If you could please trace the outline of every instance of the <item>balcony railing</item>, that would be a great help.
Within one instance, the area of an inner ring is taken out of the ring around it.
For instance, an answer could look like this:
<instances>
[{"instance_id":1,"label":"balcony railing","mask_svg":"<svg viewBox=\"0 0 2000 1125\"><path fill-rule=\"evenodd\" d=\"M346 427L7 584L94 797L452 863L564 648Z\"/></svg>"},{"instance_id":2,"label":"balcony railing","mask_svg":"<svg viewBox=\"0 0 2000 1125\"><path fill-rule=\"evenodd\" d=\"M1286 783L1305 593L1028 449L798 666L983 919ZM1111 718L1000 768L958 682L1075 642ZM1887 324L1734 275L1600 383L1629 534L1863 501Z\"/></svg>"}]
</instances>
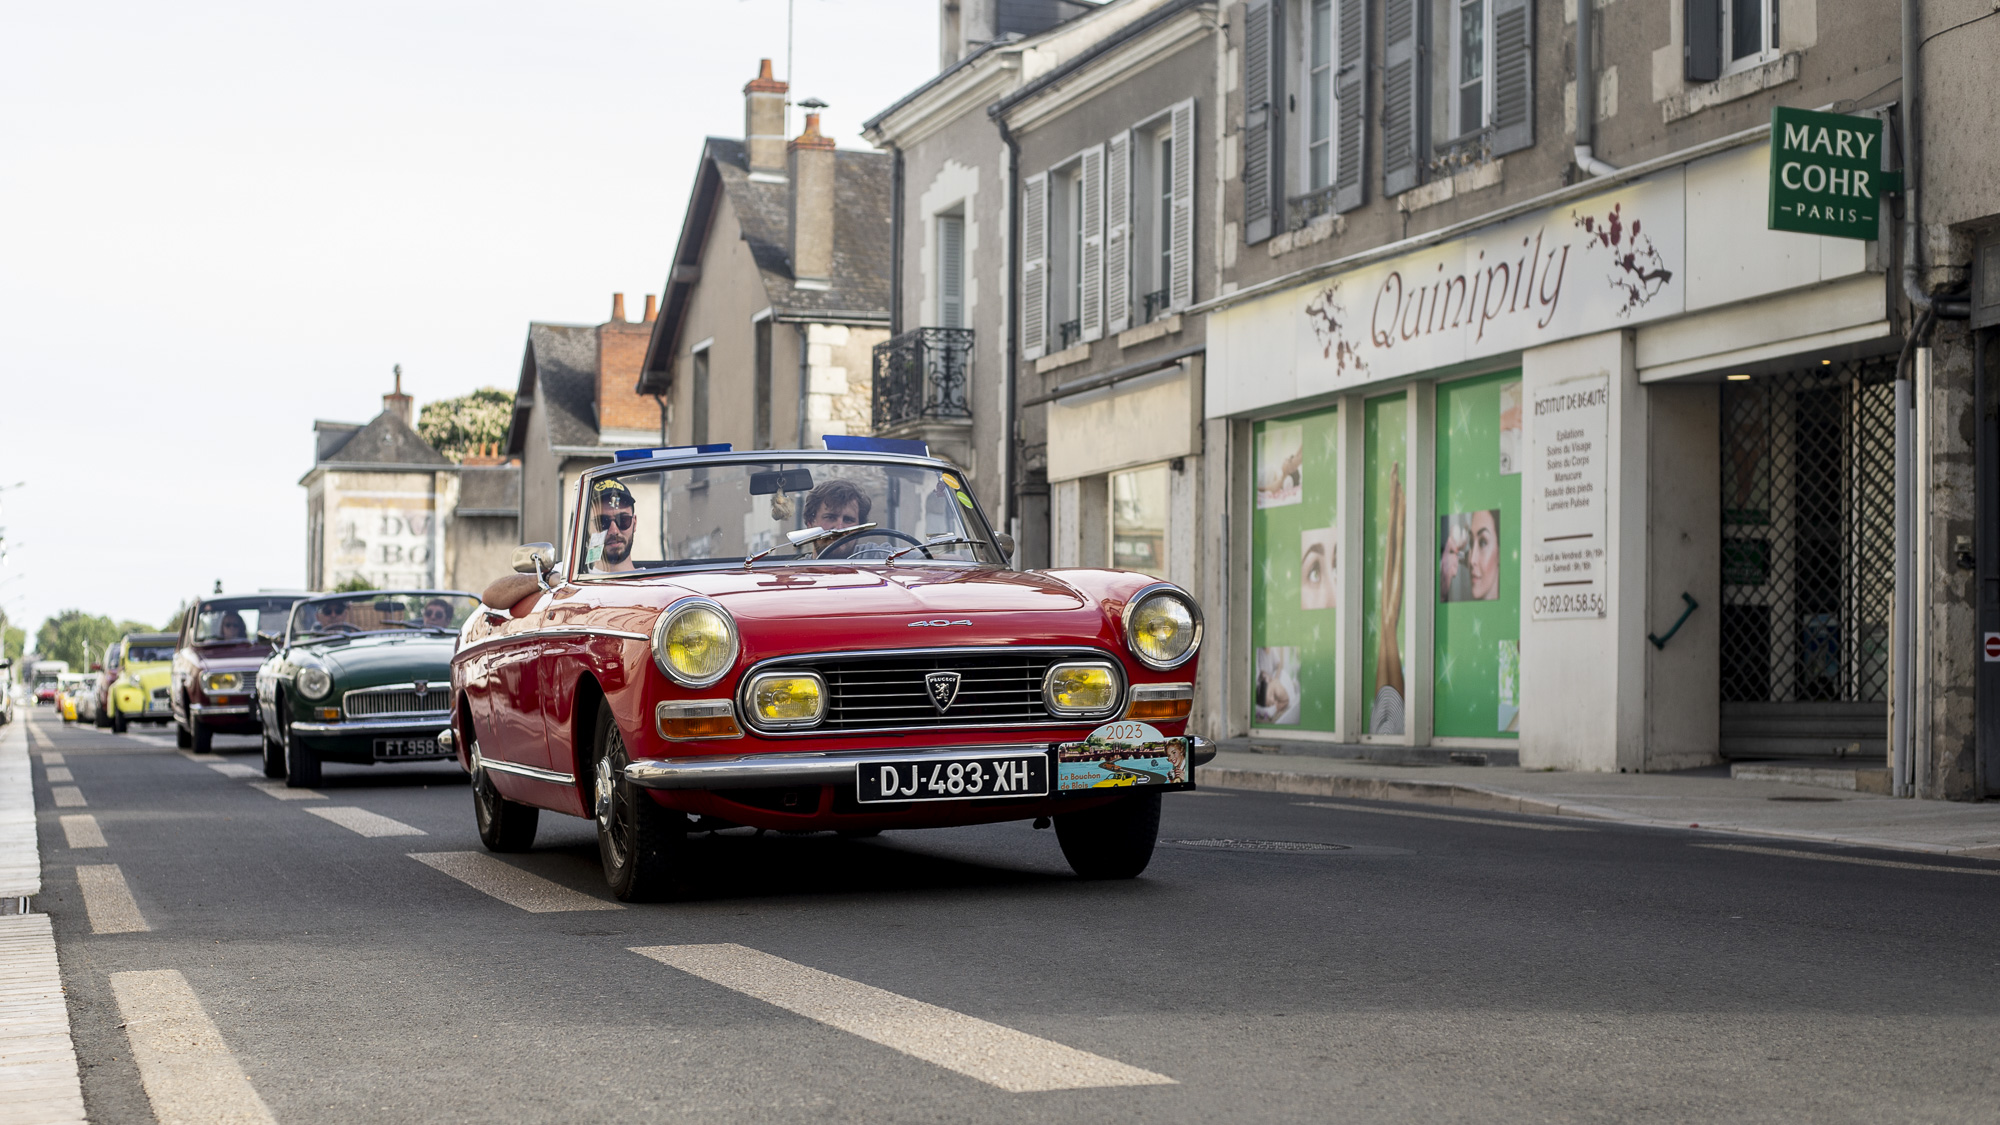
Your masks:
<instances>
[{"instance_id":1,"label":"balcony railing","mask_svg":"<svg viewBox=\"0 0 2000 1125\"><path fill-rule=\"evenodd\" d=\"M880 432L905 423L934 420L969 421L968 378L975 331L964 328L919 328L904 332L873 348L873 427Z\"/></svg>"}]
</instances>

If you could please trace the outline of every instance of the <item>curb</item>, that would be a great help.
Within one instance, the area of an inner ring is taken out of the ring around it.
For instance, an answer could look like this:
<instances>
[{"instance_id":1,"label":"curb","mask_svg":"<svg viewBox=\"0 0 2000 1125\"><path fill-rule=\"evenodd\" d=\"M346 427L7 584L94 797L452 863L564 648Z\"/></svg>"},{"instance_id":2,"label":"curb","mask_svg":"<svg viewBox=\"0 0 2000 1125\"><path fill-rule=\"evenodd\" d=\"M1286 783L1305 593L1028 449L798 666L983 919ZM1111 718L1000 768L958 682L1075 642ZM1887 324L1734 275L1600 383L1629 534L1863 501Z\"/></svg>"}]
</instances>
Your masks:
<instances>
[{"instance_id":1,"label":"curb","mask_svg":"<svg viewBox=\"0 0 2000 1125\"><path fill-rule=\"evenodd\" d=\"M1196 785L1216 788L1447 806L1461 809L1594 819L1634 826L1683 831L1716 832L1979 859L2000 860L2000 845L1968 847L1805 830L1722 823L1691 825L1599 806L1559 801L1497 788L1458 782L1419 781L1347 775L1202 766L1195 770Z\"/></svg>"},{"instance_id":2,"label":"curb","mask_svg":"<svg viewBox=\"0 0 2000 1125\"><path fill-rule=\"evenodd\" d=\"M52 923L45 912L0 916L0 1121L49 1123L86 1121ZM24 907L42 890L31 766L27 741L28 716L18 708L13 722L0 727L0 896L19 900Z\"/></svg>"}]
</instances>

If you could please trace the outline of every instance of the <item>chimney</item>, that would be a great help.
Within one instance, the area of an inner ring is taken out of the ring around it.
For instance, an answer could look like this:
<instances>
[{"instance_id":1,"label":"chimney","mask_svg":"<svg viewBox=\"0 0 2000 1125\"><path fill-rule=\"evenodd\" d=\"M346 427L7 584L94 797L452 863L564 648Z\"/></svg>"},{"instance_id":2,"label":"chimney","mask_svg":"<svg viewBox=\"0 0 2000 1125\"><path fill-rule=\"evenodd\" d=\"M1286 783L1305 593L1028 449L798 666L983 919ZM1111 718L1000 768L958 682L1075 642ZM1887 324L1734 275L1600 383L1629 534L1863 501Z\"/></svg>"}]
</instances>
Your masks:
<instances>
[{"instance_id":1,"label":"chimney","mask_svg":"<svg viewBox=\"0 0 2000 1125\"><path fill-rule=\"evenodd\" d=\"M760 74L743 88L745 99L745 141L750 171L755 175L782 176L785 171L785 132L787 83L773 79L771 59L760 59Z\"/></svg>"},{"instance_id":2,"label":"chimney","mask_svg":"<svg viewBox=\"0 0 2000 1125\"><path fill-rule=\"evenodd\" d=\"M621 324L628 323L625 306L623 293L614 293L610 321Z\"/></svg>"},{"instance_id":3,"label":"chimney","mask_svg":"<svg viewBox=\"0 0 2000 1125\"><path fill-rule=\"evenodd\" d=\"M835 235L835 142L819 133L819 113L808 113L803 133L789 144L791 189L790 248L796 289L824 289L830 287Z\"/></svg>"},{"instance_id":4,"label":"chimney","mask_svg":"<svg viewBox=\"0 0 2000 1125\"><path fill-rule=\"evenodd\" d=\"M399 363L394 368L395 388L392 393L383 396L383 409L385 413L393 413L407 425L413 424L412 411L412 397L404 393L401 384L401 369Z\"/></svg>"},{"instance_id":5,"label":"chimney","mask_svg":"<svg viewBox=\"0 0 2000 1125\"><path fill-rule=\"evenodd\" d=\"M657 295L648 293L645 298L644 312L642 323L652 324L657 318Z\"/></svg>"}]
</instances>

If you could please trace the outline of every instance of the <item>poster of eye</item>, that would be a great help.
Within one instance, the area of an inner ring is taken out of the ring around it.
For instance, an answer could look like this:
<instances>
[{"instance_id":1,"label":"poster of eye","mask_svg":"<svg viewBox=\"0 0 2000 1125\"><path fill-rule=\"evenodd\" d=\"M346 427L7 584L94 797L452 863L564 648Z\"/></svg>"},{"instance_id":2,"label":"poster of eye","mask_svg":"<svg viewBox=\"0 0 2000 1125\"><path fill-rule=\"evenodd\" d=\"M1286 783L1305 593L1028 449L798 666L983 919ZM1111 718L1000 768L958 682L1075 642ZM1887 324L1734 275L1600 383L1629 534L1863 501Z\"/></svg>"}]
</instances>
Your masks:
<instances>
[{"instance_id":1,"label":"poster of eye","mask_svg":"<svg viewBox=\"0 0 2000 1125\"><path fill-rule=\"evenodd\" d=\"M1253 440L1256 505L1253 517L1252 622L1254 657L1253 726L1329 731L1335 730L1340 576L1338 488L1339 427L1337 411L1328 411L1256 424Z\"/></svg>"}]
</instances>

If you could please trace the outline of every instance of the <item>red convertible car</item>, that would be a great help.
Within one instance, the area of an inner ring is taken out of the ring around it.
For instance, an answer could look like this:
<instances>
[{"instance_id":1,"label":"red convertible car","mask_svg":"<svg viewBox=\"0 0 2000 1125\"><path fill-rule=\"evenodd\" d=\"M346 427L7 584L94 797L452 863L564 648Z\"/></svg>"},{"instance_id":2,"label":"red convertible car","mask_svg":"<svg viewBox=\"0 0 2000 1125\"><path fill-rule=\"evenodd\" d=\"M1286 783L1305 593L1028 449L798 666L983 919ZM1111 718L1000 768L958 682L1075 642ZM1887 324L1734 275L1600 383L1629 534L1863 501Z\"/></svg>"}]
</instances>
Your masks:
<instances>
[{"instance_id":1,"label":"red convertible car","mask_svg":"<svg viewBox=\"0 0 2000 1125\"><path fill-rule=\"evenodd\" d=\"M828 451L731 452L727 446L629 451L579 480L566 549L528 543L464 628L452 664L452 745L473 779L477 826L486 847L507 852L531 846L540 809L595 819L606 880L620 899L662 898L685 886L687 833L735 826L851 834L1029 819L1054 825L1065 858L1085 878L1136 877L1152 857L1163 791L1192 788L1193 767L1213 756L1213 744L1186 734L1202 627L1198 606L1184 590L1142 574L1100 569L1021 571L1008 566L1013 544L993 531L957 470L913 442L828 438Z\"/></svg>"}]
</instances>

